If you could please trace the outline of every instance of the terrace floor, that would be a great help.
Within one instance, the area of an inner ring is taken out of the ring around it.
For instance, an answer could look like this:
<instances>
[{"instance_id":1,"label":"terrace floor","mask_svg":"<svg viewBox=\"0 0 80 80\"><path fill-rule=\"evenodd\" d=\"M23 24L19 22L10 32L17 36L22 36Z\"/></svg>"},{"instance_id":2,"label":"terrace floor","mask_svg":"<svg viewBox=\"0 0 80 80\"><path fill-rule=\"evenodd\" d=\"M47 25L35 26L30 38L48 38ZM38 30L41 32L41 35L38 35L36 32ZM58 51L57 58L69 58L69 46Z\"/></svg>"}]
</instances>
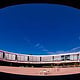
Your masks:
<instances>
[{"instance_id":1,"label":"terrace floor","mask_svg":"<svg viewBox=\"0 0 80 80\"><path fill-rule=\"evenodd\" d=\"M56 76L65 75L76 74L80 73L80 67L76 67L62 68L39 68L25 67L18 67L4 66L0 66L0 72L9 73L13 74L24 75L37 76Z\"/></svg>"}]
</instances>

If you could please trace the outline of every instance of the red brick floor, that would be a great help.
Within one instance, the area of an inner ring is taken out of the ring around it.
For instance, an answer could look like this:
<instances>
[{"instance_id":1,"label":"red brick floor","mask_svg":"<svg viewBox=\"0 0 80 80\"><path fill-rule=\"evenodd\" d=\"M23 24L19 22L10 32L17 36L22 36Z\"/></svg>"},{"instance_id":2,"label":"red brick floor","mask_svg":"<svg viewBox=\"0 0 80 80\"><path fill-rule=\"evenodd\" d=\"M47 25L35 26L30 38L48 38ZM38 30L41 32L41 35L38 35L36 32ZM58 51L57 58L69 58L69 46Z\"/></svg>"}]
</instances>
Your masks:
<instances>
[{"instance_id":1,"label":"red brick floor","mask_svg":"<svg viewBox=\"0 0 80 80\"><path fill-rule=\"evenodd\" d=\"M75 74L80 73L80 68L79 67L67 68L37 68L23 67L16 67L4 66L0 66L0 72L2 72L14 74L27 75L31 75L35 76L33 75L38 76L49 76L62 75Z\"/></svg>"}]
</instances>

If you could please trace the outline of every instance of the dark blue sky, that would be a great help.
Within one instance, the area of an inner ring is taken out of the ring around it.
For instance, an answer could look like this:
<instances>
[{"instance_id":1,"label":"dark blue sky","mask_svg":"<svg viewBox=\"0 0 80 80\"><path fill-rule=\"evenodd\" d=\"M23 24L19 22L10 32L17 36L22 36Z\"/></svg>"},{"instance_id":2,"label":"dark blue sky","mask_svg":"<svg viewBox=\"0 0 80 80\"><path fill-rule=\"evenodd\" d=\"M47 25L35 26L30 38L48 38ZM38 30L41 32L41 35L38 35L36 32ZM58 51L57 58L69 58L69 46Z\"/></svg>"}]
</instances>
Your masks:
<instances>
[{"instance_id":1,"label":"dark blue sky","mask_svg":"<svg viewBox=\"0 0 80 80\"><path fill-rule=\"evenodd\" d=\"M0 10L0 49L9 51L14 52L30 54L56 54L62 52L64 52L75 49L80 47L80 10L70 7L61 5L45 4L22 4L24 5L9 6L11 7L4 8Z\"/></svg>"}]
</instances>

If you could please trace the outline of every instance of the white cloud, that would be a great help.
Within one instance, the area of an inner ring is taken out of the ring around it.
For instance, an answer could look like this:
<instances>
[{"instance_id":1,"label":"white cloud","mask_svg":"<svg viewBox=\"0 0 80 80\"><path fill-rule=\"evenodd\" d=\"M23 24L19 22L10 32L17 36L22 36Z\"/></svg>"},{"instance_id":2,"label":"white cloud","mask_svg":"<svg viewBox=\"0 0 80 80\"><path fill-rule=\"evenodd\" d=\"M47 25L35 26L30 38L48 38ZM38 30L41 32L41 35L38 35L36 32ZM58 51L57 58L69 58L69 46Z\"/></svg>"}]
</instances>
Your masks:
<instances>
[{"instance_id":1,"label":"white cloud","mask_svg":"<svg viewBox=\"0 0 80 80\"><path fill-rule=\"evenodd\" d=\"M40 43L38 43L34 45L36 46L34 47L39 47L40 45Z\"/></svg>"},{"instance_id":2,"label":"white cloud","mask_svg":"<svg viewBox=\"0 0 80 80\"><path fill-rule=\"evenodd\" d=\"M63 51L55 51L57 52L50 51L44 47L44 46L39 43L37 43L33 46L39 49L44 52L48 53L49 54L59 54L71 52L75 52L80 51L80 47L76 47L69 50Z\"/></svg>"},{"instance_id":3,"label":"white cloud","mask_svg":"<svg viewBox=\"0 0 80 80\"><path fill-rule=\"evenodd\" d=\"M46 53L51 54L59 54L66 53L66 51L62 51L50 52L49 51Z\"/></svg>"},{"instance_id":4,"label":"white cloud","mask_svg":"<svg viewBox=\"0 0 80 80\"><path fill-rule=\"evenodd\" d=\"M49 54L54 54L56 52L46 52Z\"/></svg>"},{"instance_id":5,"label":"white cloud","mask_svg":"<svg viewBox=\"0 0 80 80\"><path fill-rule=\"evenodd\" d=\"M75 50L80 48L80 47L74 47L76 48L72 48L71 50Z\"/></svg>"},{"instance_id":6,"label":"white cloud","mask_svg":"<svg viewBox=\"0 0 80 80\"><path fill-rule=\"evenodd\" d=\"M53 52L46 49L43 49L43 51L47 51L45 52L52 55L53 54L61 54L71 52L75 52L80 51L80 47L76 47L69 50L65 51L59 51Z\"/></svg>"},{"instance_id":7,"label":"white cloud","mask_svg":"<svg viewBox=\"0 0 80 80\"><path fill-rule=\"evenodd\" d=\"M39 47L39 49L43 49L44 48L41 44Z\"/></svg>"},{"instance_id":8,"label":"white cloud","mask_svg":"<svg viewBox=\"0 0 80 80\"><path fill-rule=\"evenodd\" d=\"M46 51L46 52L50 50L44 49L41 51Z\"/></svg>"},{"instance_id":9,"label":"white cloud","mask_svg":"<svg viewBox=\"0 0 80 80\"><path fill-rule=\"evenodd\" d=\"M44 46L39 43L37 43L37 45L36 43L34 47L38 48L42 51L47 52L50 51L44 47Z\"/></svg>"},{"instance_id":10,"label":"white cloud","mask_svg":"<svg viewBox=\"0 0 80 80\"><path fill-rule=\"evenodd\" d=\"M57 54L62 53L66 53L66 51L56 51Z\"/></svg>"},{"instance_id":11,"label":"white cloud","mask_svg":"<svg viewBox=\"0 0 80 80\"><path fill-rule=\"evenodd\" d=\"M80 51L80 47L77 47L73 48L69 51L71 51L75 52L76 51Z\"/></svg>"}]
</instances>

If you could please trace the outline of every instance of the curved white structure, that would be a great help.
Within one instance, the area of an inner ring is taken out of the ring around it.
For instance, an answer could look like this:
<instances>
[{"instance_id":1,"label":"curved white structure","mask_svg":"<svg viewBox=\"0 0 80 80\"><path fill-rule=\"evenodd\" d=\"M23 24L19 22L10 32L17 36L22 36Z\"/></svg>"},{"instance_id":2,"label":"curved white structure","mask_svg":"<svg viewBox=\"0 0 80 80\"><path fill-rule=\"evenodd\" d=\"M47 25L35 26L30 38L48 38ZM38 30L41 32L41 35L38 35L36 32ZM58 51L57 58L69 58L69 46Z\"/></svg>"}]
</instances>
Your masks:
<instances>
[{"instance_id":1,"label":"curved white structure","mask_svg":"<svg viewBox=\"0 0 80 80\"><path fill-rule=\"evenodd\" d=\"M0 72L15 74L25 75L40 76L50 76L63 75L76 74L80 73L80 52L72 53L59 54L55 55L31 55L21 54L9 52L0 50ZM66 67L65 68L66 64L70 64L68 65L72 64L71 65L72 66L75 66L73 67L68 66ZM18 66L23 66L21 67L16 67ZM52 67L55 66L57 67ZM65 64L65 66L63 65ZM59 65L59 69L58 67ZM6 66L3 66L4 65ZM24 68L25 67L27 68Z\"/></svg>"},{"instance_id":2,"label":"curved white structure","mask_svg":"<svg viewBox=\"0 0 80 80\"><path fill-rule=\"evenodd\" d=\"M59 54L55 55L31 55L21 54L9 52L1 50L0 51L0 61L12 62L17 63L23 63L36 64L42 64L46 63L44 64L51 63L66 63L69 62L67 63L72 62L80 62L80 52L72 53Z\"/></svg>"}]
</instances>

